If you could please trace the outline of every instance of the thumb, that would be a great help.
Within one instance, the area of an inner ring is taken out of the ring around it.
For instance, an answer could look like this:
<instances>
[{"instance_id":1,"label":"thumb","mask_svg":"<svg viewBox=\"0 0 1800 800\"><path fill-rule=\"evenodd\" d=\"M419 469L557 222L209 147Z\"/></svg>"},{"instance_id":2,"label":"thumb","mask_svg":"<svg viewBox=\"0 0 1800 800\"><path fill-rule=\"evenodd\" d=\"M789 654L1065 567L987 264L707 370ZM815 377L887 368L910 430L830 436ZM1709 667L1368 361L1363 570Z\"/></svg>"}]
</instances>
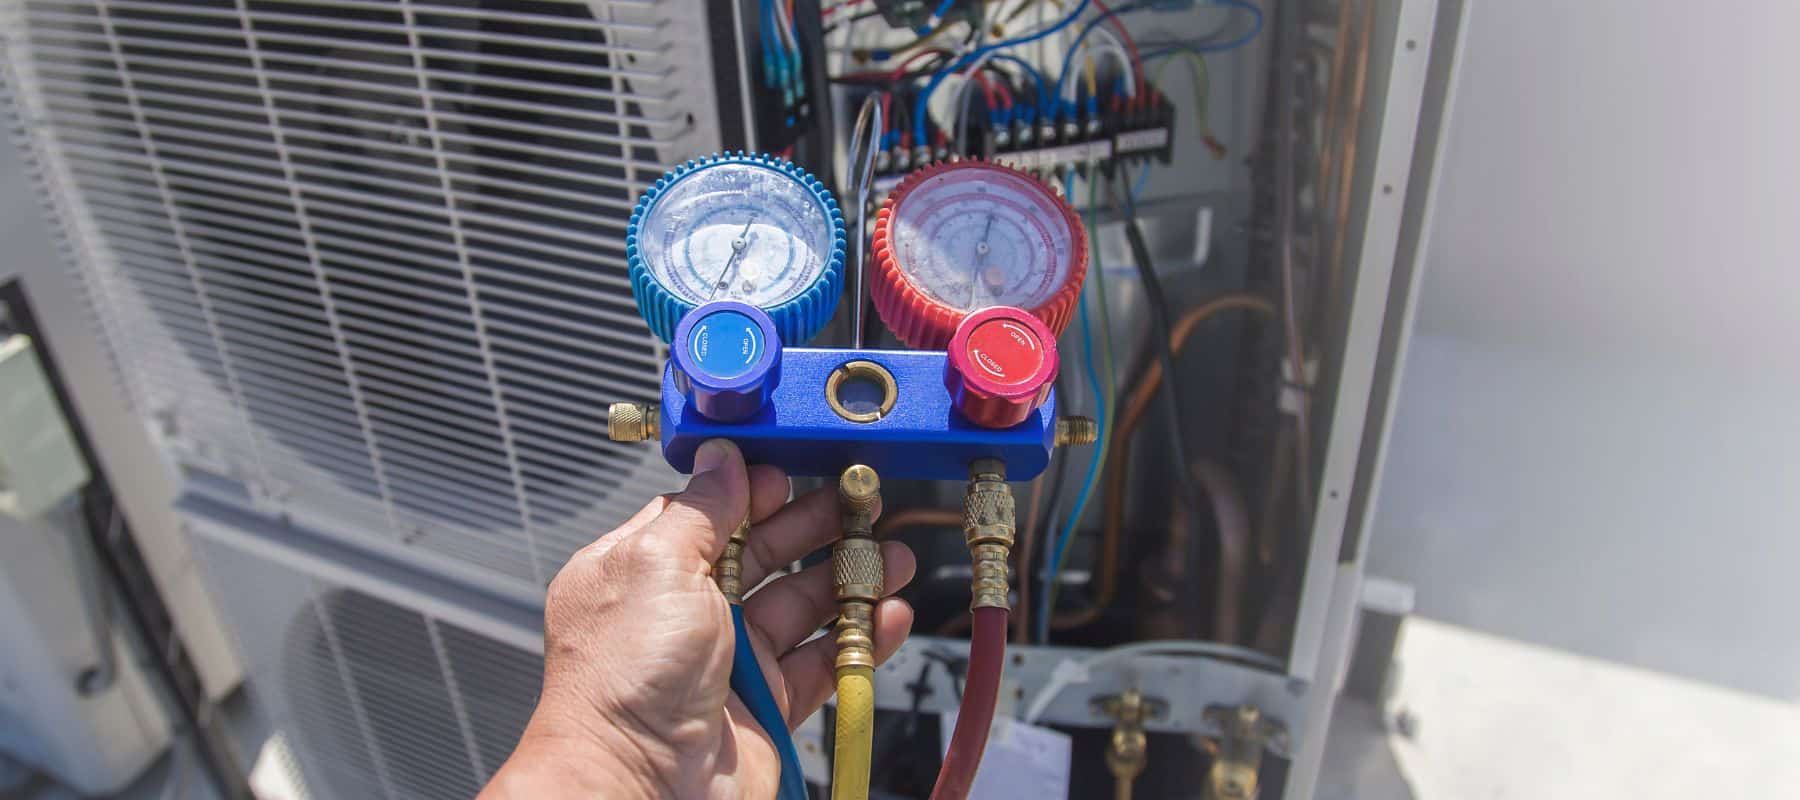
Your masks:
<instances>
[{"instance_id":1,"label":"thumb","mask_svg":"<svg viewBox=\"0 0 1800 800\"><path fill-rule=\"evenodd\" d=\"M714 438L702 444L695 454L693 474L685 490L670 497L668 505L658 518L652 534L667 544L694 547L709 564L722 553L729 534L747 519L749 499L748 473L741 452L731 441Z\"/></svg>"}]
</instances>

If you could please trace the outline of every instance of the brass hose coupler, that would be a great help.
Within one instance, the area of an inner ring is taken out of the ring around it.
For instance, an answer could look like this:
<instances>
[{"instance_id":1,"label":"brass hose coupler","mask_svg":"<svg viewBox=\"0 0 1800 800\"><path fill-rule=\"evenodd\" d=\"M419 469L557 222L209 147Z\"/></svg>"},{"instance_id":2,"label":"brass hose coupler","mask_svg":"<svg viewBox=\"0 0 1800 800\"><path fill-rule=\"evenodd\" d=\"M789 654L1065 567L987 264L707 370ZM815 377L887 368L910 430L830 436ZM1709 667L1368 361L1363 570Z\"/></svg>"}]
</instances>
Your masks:
<instances>
[{"instance_id":1,"label":"brass hose coupler","mask_svg":"<svg viewBox=\"0 0 1800 800\"><path fill-rule=\"evenodd\" d=\"M1095 443L1099 436L1099 425L1093 418L1075 416L1059 418L1056 422L1054 444L1059 447L1074 445L1087 445Z\"/></svg>"},{"instance_id":2,"label":"brass hose coupler","mask_svg":"<svg viewBox=\"0 0 1800 800\"><path fill-rule=\"evenodd\" d=\"M971 553L973 568L971 609L986 607L1010 609L1008 560L1015 540L1015 506L1010 487L1004 480L1004 463L997 459L979 459L971 463L969 481L966 489L963 520L966 541Z\"/></svg>"},{"instance_id":3,"label":"brass hose coupler","mask_svg":"<svg viewBox=\"0 0 1800 800\"><path fill-rule=\"evenodd\" d=\"M835 665L837 669L859 666L875 667L873 609L883 594L884 568L878 544L871 529L879 506L879 478L873 469L864 465L853 465L840 474L839 497L843 536L834 546L832 557L834 582L840 613L836 627L837 655Z\"/></svg>"},{"instance_id":4,"label":"brass hose coupler","mask_svg":"<svg viewBox=\"0 0 1800 800\"><path fill-rule=\"evenodd\" d=\"M747 519L731 534L723 552L714 567L714 579L725 599L732 604L740 604L742 600L742 559L747 543L750 524Z\"/></svg>"},{"instance_id":5,"label":"brass hose coupler","mask_svg":"<svg viewBox=\"0 0 1800 800\"><path fill-rule=\"evenodd\" d=\"M610 440L621 442L638 442L660 438L660 410L658 404L614 403L608 407L607 434Z\"/></svg>"}]
</instances>

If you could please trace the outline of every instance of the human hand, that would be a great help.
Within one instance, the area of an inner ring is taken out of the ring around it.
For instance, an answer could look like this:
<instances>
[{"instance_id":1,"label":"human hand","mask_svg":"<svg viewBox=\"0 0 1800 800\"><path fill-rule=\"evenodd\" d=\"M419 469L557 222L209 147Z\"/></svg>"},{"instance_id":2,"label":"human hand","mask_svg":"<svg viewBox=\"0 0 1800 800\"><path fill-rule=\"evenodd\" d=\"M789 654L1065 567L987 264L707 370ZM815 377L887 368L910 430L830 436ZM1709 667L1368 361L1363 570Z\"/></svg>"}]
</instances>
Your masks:
<instances>
[{"instance_id":1,"label":"human hand","mask_svg":"<svg viewBox=\"0 0 1800 800\"><path fill-rule=\"evenodd\" d=\"M696 453L694 475L684 492L654 499L623 525L575 553L549 585L545 614L545 679L539 703L515 751L482 794L483 798L626 797L774 797L781 767L772 742L728 687L734 632L729 608L710 575L730 533L747 517L753 524L743 561L743 586L754 587L774 570L838 538L840 525L835 488L827 487L786 503L790 484L779 468L746 466L734 444L714 439ZM801 643L838 613L829 562L777 580L746 597L743 611L757 658L791 728L817 710L834 690L835 642L828 636ZM886 595L875 611L877 660L889 658L910 630L913 610L892 594L911 579L916 565L911 551L898 542L883 543Z\"/></svg>"}]
</instances>

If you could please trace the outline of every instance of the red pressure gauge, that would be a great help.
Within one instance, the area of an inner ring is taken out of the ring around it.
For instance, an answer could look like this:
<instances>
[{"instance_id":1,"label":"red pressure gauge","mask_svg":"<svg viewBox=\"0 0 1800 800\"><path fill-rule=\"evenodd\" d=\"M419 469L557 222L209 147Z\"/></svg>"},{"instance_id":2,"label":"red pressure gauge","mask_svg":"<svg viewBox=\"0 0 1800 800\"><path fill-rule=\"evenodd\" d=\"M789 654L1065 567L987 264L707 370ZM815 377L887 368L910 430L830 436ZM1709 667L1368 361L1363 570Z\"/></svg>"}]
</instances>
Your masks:
<instances>
[{"instance_id":1,"label":"red pressure gauge","mask_svg":"<svg viewBox=\"0 0 1800 800\"><path fill-rule=\"evenodd\" d=\"M1051 341L1066 328L1080 295L1088 264L1087 236L1074 211L1049 187L1029 175L1008 167L975 160L935 164L913 172L894 189L878 215L873 241L874 277L870 291L881 320L910 348L944 350L960 322L972 312L993 306L1011 306L1028 310L1049 328Z\"/></svg>"}]
</instances>

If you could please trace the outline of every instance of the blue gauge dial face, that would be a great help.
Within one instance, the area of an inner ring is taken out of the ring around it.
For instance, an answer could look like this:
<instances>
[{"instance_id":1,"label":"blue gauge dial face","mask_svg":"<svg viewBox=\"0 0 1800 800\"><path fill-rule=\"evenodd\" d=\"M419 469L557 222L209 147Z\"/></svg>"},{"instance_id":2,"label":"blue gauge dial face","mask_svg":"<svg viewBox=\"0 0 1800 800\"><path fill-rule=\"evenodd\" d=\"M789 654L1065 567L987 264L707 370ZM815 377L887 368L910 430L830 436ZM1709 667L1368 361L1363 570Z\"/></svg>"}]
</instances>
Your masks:
<instances>
[{"instance_id":1,"label":"blue gauge dial face","mask_svg":"<svg viewBox=\"0 0 1800 800\"><path fill-rule=\"evenodd\" d=\"M794 176L761 164L725 162L696 170L661 191L639 221L639 252L646 268L658 283L680 299L695 305L717 300L733 300L769 309L803 294L819 281L833 252L833 219L815 192Z\"/></svg>"}]
</instances>

